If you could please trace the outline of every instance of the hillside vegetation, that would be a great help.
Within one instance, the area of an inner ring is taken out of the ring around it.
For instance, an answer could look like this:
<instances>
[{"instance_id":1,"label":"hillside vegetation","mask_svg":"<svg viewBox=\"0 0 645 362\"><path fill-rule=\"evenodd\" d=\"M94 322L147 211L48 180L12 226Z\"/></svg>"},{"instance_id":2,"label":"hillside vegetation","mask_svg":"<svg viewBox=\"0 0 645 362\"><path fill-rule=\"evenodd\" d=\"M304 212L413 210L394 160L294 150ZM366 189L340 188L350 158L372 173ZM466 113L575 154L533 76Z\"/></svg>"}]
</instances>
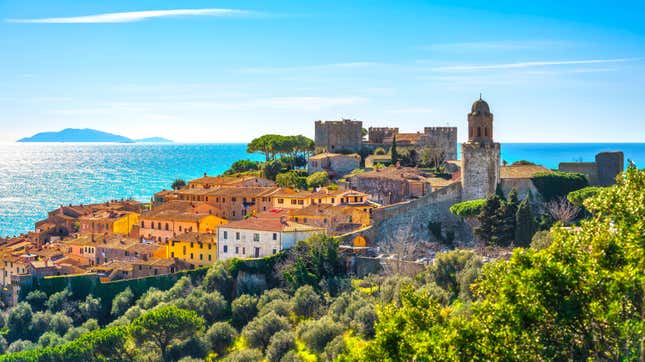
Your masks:
<instances>
[{"instance_id":1,"label":"hillside vegetation","mask_svg":"<svg viewBox=\"0 0 645 362\"><path fill-rule=\"evenodd\" d=\"M32 291L26 301L7 311L0 320L6 331L0 345L5 352L0 361L97 361L101 360L174 361L212 360L235 361L359 361L503 360L508 361L597 360L636 361L643 358L645 285L645 173L631 166L613 187L604 188L583 201L590 214L575 230L555 226L546 236L540 233L539 247L516 248L510 258L487 263L473 251L459 250L438 254L433 263L415 278L399 276L372 276L361 280L347 278L335 240L319 236L298 244L293 250L258 263L241 260L213 265L202 279L180 278L169 290L150 289L138 299L127 289L111 301L111 320L99 325L95 319L100 302L90 295L79 302L64 291L48 295ZM248 278L252 274L265 277Z\"/></svg>"}]
</instances>

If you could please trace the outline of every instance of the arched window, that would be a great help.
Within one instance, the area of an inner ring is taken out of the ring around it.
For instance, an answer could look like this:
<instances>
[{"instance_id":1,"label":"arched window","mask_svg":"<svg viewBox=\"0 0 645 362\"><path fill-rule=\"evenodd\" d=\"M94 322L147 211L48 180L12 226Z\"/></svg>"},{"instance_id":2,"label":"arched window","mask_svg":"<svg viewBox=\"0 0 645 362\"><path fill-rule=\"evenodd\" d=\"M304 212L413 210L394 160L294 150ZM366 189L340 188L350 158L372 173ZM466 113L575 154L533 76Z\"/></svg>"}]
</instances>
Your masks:
<instances>
[{"instance_id":1,"label":"arched window","mask_svg":"<svg viewBox=\"0 0 645 362\"><path fill-rule=\"evenodd\" d=\"M160 222L158 222L158 230L162 230L162 226Z\"/></svg>"},{"instance_id":2,"label":"arched window","mask_svg":"<svg viewBox=\"0 0 645 362\"><path fill-rule=\"evenodd\" d=\"M484 134L487 138L488 136L488 129L486 126L484 129Z\"/></svg>"},{"instance_id":3,"label":"arched window","mask_svg":"<svg viewBox=\"0 0 645 362\"><path fill-rule=\"evenodd\" d=\"M481 137L481 127L478 127L477 130L477 137Z\"/></svg>"},{"instance_id":4,"label":"arched window","mask_svg":"<svg viewBox=\"0 0 645 362\"><path fill-rule=\"evenodd\" d=\"M167 222L165 225L165 230L168 231L169 229L169 225Z\"/></svg>"}]
</instances>

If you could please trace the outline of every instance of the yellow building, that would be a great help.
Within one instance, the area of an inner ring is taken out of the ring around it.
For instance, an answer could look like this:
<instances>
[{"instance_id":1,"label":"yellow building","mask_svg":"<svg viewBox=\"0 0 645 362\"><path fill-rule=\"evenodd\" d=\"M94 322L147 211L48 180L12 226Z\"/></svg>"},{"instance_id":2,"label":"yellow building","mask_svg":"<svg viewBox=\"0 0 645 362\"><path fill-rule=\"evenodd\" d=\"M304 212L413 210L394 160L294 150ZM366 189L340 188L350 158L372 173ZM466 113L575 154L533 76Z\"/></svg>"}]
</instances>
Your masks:
<instances>
[{"instance_id":1,"label":"yellow building","mask_svg":"<svg viewBox=\"0 0 645 362\"><path fill-rule=\"evenodd\" d=\"M79 219L80 223L79 232L82 234L111 234L130 235L134 226L139 224L139 214L135 212L119 211L100 211L89 215L83 216Z\"/></svg>"},{"instance_id":2,"label":"yellow building","mask_svg":"<svg viewBox=\"0 0 645 362\"><path fill-rule=\"evenodd\" d=\"M147 213L142 214L140 218L139 229L139 236L149 240L153 240L161 242L167 242L176 235L180 235L186 233L215 233L218 226L227 223L227 220L215 215L213 206L206 204L195 204L189 201L173 201L162 205Z\"/></svg>"},{"instance_id":3,"label":"yellow building","mask_svg":"<svg viewBox=\"0 0 645 362\"><path fill-rule=\"evenodd\" d=\"M213 264L217 259L217 234L213 233L186 233L175 236L168 241L166 251L166 258L176 258L184 261L196 267Z\"/></svg>"}]
</instances>

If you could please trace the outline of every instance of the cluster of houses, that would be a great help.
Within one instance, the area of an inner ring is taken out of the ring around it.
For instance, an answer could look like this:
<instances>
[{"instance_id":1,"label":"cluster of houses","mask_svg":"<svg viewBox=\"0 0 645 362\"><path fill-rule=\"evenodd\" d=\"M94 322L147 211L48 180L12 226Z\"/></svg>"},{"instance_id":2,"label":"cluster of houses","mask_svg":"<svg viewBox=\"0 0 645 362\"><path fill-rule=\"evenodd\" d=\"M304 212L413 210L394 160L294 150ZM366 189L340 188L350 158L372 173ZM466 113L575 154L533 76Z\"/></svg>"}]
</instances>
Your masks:
<instances>
[{"instance_id":1,"label":"cluster of houses","mask_svg":"<svg viewBox=\"0 0 645 362\"><path fill-rule=\"evenodd\" d=\"M538 172L552 172L540 165L526 164L500 165L498 144L492 142L492 116L485 102L480 99L473 104L469 119L469 141L463 144L461 160L456 160L456 129L427 127L423 133L412 134L415 142L407 140L409 135L398 133L398 128L370 128L370 142L361 142L361 123L350 121L316 122L316 146L324 151L308 158L308 173L325 171L335 182L332 186L306 190L278 187L273 181L255 176L210 176L205 174L177 190L163 190L154 194L149 204L130 200L112 200L101 204L61 206L49 212L46 219L36 223L34 230L18 237L0 239L0 279L5 292L31 278L51 276L94 273L104 281L110 281L166 274L207 265L231 258L256 258L272 255L316 234L338 236L358 234L372 225L378 218L374 214L386 210L397 210L396 204L418 199L447 187L462 186L463 191L456 200L486 197L499 186L506 192L515 187L522 194L537 193L530 179ZM381 147L395 140L402 145L418 143L425 147L430 143L440 145L446 158L444 172L439 176L428 170L414 167L382 166L392 156L375 154L367 157L361 170L361 156L350 151L362 147ZM617 154L613 163L601 158L596 164L583 166L599 175L617 174L603 164L619 164L623 153ZM365 238L356 237L353 241L365 243Z\"/></svg>"}]
</instances>

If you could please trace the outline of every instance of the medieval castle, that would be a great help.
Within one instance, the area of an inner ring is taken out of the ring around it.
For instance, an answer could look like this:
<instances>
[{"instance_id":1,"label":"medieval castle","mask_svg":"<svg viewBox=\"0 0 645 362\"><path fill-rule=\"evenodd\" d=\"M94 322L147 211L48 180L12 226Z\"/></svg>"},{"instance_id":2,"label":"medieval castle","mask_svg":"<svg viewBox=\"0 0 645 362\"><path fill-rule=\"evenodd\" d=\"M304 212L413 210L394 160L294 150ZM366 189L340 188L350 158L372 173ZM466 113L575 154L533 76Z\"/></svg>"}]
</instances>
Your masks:
<instances>
[{"instance_id":1,"label":"medieval castle","mask_svg":"<svg viewBox=\"0 0 645 362\"><path fill-rule=\"evenodd\" d=\"M370 127L367 131L367 140L363 140L363 126L361 121L344 119L339 121L315 121L315 144L317 148L332 152L359 152L366 149L372 151L379 147L389 148L395 140L397 146L406 146L418 148L431 148L442 151L446 160L457 160L457 127L425 127L423 132L411 133L400 133L399 128L385 127ZM493 115L490 111L489 104L480 98L474 102L468 115L468 141L462 144L462 170L463 200L484 198L495 192L496 187L500 180L500 144L493 141Z\"/></svg>"}]
</instances>

